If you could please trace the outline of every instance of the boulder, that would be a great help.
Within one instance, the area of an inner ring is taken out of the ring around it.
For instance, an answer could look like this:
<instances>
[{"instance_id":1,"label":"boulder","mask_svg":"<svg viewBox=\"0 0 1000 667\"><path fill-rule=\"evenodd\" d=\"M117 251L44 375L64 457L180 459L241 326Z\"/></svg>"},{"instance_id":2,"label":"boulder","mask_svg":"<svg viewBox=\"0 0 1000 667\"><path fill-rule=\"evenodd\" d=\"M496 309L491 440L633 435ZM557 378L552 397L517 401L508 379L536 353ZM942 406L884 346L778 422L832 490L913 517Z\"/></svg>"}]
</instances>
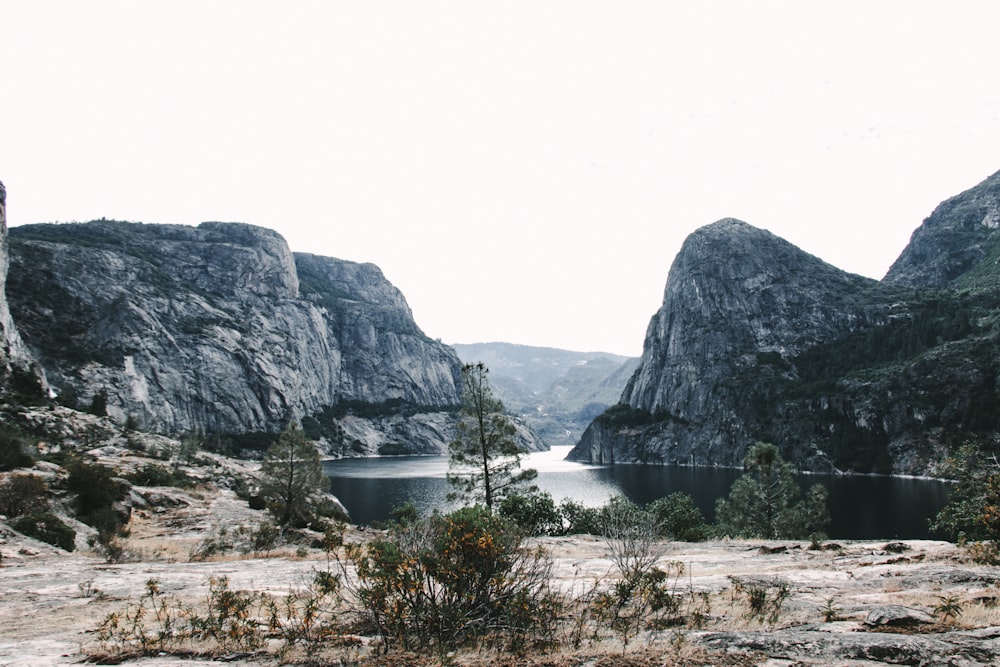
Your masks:
<instances>
[{"instance_id":1,"label":"boulder","mask_svg":"<svg viewBox=\"0 0 1000 667\"><path fill-rule=\"evenodd\" d=\"M899 605L886 605L870 610L864 622L870 626L907 627L924 624L935 624L936 618L924 611Z\"/></svg>"}]
</instances>

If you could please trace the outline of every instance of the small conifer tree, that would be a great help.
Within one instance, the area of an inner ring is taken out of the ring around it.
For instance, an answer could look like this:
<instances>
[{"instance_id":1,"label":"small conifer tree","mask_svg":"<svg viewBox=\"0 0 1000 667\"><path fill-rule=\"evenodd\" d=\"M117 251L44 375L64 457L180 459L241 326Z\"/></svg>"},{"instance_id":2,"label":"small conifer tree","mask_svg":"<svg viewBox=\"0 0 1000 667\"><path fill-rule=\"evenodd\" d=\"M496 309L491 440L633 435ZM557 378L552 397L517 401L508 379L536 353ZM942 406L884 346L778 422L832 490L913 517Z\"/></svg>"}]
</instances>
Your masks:
<instances>
[{"instance_id":1,"label":"small conifer tree","mask_svg":"<svg viewBox=\"0 0 1000 667\"><path fill-rule=\"evenodd\" d=\"M510 418L506 415L501 401L494 396L487 378L488 370L482 363L464 365L462 369L463 398L462 417L457 429L457 436L450 444L450 455L448 480L457 490L448 495L450 500L460 499L480 502L491 511L507 496L516 491L535 491L529 482L537 477L537 471L530 469L520 470L520 457L525 451L518 445L516 427Z\"/></svg>"},{"instance_id":2,"label":"small conifer tree","mask_svg":"<svg viewBox=\"0 0 1000 667\"><path fill-rule=\"evenodd\" d=\"M307 439L302 431L293 422L266 452L261 469L261 486L260 493L276 522L281 526L305 525L312 520L317 501L325 490L326 478L323 471L319 452L313 443Z\"/></svg>"}]
</instances>

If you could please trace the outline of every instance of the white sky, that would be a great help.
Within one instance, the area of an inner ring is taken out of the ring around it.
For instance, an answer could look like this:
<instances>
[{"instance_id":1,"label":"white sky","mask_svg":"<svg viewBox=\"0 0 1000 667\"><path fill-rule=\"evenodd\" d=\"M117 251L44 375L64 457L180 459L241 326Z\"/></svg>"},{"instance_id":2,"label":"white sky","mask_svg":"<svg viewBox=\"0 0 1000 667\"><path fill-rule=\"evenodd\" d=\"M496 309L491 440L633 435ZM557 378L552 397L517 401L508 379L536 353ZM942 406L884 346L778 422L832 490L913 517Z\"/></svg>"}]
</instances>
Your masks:
<instances>
[{"instance_id":1,"label":"white sky","mask_svg":"<svg viewBox=\"0 0 1000 667\"><path fill-rule=\"evenodd\" d=\"M422 330L449 343L497 341L639 355L648 320L659 307L669 266L687 233L727 215L770 230L842 269L880 278L903 249L911 233L941 200L965 190L1000 169L1000 2L779 1L437 2L94 1L0 0L0 178L8 189L8 224L107 218L192 225L205 220L242 221L278 230L295 250L376 263L406 297Z\"/></svg>"}]
</instances>

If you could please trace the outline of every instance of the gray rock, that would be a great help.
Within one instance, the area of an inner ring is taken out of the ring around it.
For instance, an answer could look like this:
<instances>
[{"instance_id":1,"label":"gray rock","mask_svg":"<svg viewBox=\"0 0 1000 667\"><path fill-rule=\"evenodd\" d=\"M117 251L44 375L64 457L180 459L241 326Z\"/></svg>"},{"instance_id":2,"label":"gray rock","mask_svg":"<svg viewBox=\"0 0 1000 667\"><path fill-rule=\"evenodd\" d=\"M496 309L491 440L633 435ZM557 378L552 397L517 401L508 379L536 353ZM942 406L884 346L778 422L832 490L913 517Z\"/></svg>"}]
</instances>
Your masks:
<instances>
[{"instance_id":1,"label":"gray rock","mask_svg":"<svg viewBox=\"0 0 1000 667\"><path fill-rule=\"evenodd\" d=\"M780 381L795 374L788 360L820 343L833 341L849 332L866 328L889 317L884 308L866 306L877 287L876 281L842 272L763 230L737 220L725 219L697 230L688 237L670 269L662 307L649 324L640 365L623 392L620 402L655 417L654 427L621 429L594 421L571 456L599 463L653 462L675 464L741 466L747 446L759 437L752 398L756 384L769 379Z\"/></svg>"},{"instance_id":2,"label":"gray rock","mask_svg":"<svg viewBox=\"0 0 1000 667\"><path fill-rule=\"evenodd\" d=\"M931 615L921 610L898 605L886 605L871 610L865 620L866 624L872 626L891 626L896 627L935 623L936 619Z\"/></svg>"},{"instance_id":3,"label":"gray rock","mask_svg":"<svg viewBox=\"0 0 1000 667\"><path fill-rule=\"evenodd\" d=\"M6 189L0 181L0 366L3 370L3 377L10 373L12 365L26 370L32 366L32 358L17 329L11 315L5 290L9 266L8 245L8 232L6 218Z\"/></svg>"},{"instance_id":4,"label":"gray rock","mask_svg":"<svg viewBox=\"0 0 1000 667\"><path fill-rule=\"evenodd\" d=\"M883 282L845 273L767 232L734 219L721 220L691 233L670 268L662 305L648 326L641 360L614 410L592 421L569 457L596 463L642 463L741 467L747 448L758 440L772 442L801 469L822 472L864 472L935 475L947 452L947 433L974 432L988 436L997 428L989 408L1000 399L997 352L1000 336L989 324L1000 312L1000 265L995 260L1000 234L1000 172L973 189L944 203L926 220Z\"/></svg>"},{"instance_id":5,"label":"gray rock","mask_svg":"<svg viewBox=\"0 0 1000 667\"><path fill-rule=\"evenodd\" d=\"M290 252L283 238L273 231L242 224L206 223L193 227L98 221L84 224L28 225L12 229L9 300L25 339L48 373L53 387L85 408L100 391L107 395L108 415L120 422L133 417L144 429L167 433L233 434L281 430L288 422L326 415L324 445L329 454L356 455L397 447L415 453L445 452L455 418L449 414L459 402L459 360L450 348L425 336L415 324L406 301L374 265ZM340 440L336 422L354 412L367 422L361 452Z\"/></svg>"},{"instance_id":6,"label":"gray rock","mask_svg":"<svg viewBox=\"0 0 1000 667\"><path fill-rule=\"evenodd\" d=\"M913 233L907 247L891 267L885 278L886 283L918 287L945 287L958 282L967 284L992 275L992 271L980 272L983 260L989 260L992 245L1000 228L1000 171L973 188L943 202L933 212Z\"/></svg>"},{"instance_id":7,"label":"gray rock","mask_svg":"<svg viewBox=\"0 0 1000 667\"><path fill-rule=\"evenodd\" d=\"M768 632L747 632L693 633L688 636L693 642L710 649L731 651L763 653L773 659L777 658L800 661L809 665L829 665L837 661L850 660L873 664L896 664L930 666L948 665L976 667L986 665L995 665L1000 657L1000 629L993 628L975 632L952 632L929 635L853 632L826 632L814 625L801 628L781 629Z\"/></svg>"}]
</instances>

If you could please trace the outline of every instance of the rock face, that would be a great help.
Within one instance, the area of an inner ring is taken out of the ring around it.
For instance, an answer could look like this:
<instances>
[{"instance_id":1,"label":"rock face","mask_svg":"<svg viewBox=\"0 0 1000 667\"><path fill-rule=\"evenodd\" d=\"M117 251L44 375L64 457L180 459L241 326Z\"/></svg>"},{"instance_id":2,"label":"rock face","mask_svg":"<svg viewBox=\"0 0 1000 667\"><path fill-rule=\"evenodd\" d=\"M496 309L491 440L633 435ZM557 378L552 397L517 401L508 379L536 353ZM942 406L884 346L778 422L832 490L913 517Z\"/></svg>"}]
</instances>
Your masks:
<instances>
[{"instance_id":1,"label":"rock face","mask_svg":"<svg viewBox=\"0 0 1000 667\"><path fill-rule=\"evenodd\" d=\"M712 649L753 654L764 654L773 659L770 664L788 663L802 666L838 664L863 665L960 665L970 667L993 665L1000 652L1000 631L996 628L967 631L954 631L925 635L885 633L843 632L820 625L758 632L709 632L693 633L688 637L693 643Z\"/></svg>"},{"instance_id":2,"label":"rock face","mask_svg":"<svg viewBox=\"0 0 1000 667\"><path fill-rule=\"evenodd\" d=\"M818 471L845 470L864 472L931 473L947 447L962 437L995 433L1000 427L996 316L1000 311L1000 234L998 227L1000 173L974 189L942 204L914 235L912 242L882 282L842 272L763 230L728 218L691 233L669 271L663 305L649 325L640 364L616 406L593 421L569 457L600 463L631 462L713 466L741 466L747 447L758 439L773 442L802 468Z\"/></svg>"},{"instance_id":3,"label":"rock face","mask_svg":"<svg viewBox=\"0 0 1000 667\"><path fill-rule=\"evenodd\" d=\"M14 317L63 401L85 407L96 397L106 396L108 415L120 420L136 419L143 428L170 433L236 434L278 431L293 419L299 422L333 454L363 455L381 452L439 453L446 447L459 398L459 360L451 349L426 337L415 324L405 300L375 266L292 252L276 232L244 224L206 223L193 227L97 221L83 224L31 225L14 228L11 234L11 273L7 291ZM356 416L348 430L341 423Z\"/></svg>"},{"instance_id":4,"label":"rock face","mask_svg":"<svg viewBox=\"0 0 1000 667\"><path fill-rule=\"evenodd\" d=\"M996 287L997 265L1000 253L1000 171L975 187L940 204L935 210L912 235L909 244L887 273L884 281L890 284L932 288L961 287Z\"/></svg>"},{"instance_id":5,"label":"rock face","mask_svg":"<svg viewBox=\"0 0 1000 667\"><path fill-rule=\"evenodd\" d=\"M8 233L6 221L6 189L0 181L0 374L5 378L16 368L27 369L31 363L30 353L24 344L11 316L5 292L9 264L8 243Z\"/></svg>"}]
</instances>

